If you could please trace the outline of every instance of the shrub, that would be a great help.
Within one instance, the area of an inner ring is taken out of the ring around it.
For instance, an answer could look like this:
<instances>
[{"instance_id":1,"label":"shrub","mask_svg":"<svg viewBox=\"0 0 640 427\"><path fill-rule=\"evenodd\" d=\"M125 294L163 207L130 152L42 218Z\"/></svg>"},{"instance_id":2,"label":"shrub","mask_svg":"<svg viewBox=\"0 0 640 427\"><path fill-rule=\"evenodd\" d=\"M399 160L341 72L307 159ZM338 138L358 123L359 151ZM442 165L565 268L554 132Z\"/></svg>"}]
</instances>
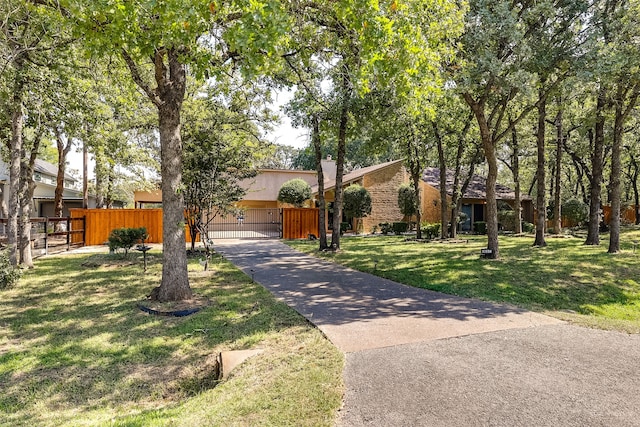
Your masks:
<instances>
[{"instance_id":1,"label":"shrub","mask_svg":"<svg viewBox=\"0 0 640 427\"><path fill-rule=\"evenodd\" d=\"M145 227L139 228L121 228L112 230L108 238L110 250L116 252L120 249L124 249L124 256L126 257L131 247L147 238L147 231Z\"/></svg>"},{"instance_id":2,"label":"shrub","mask_svg":"<svg viewBox=\"0 0 640 427\"><path fill-rule=\"evenodd\" d=\"M588 206L580 200L574 199L570 199L565 202L562 206L562 215L570 221L578 225L582 224L587 221L588 217Z\"/></svg>"},{"instance_id":3,"label":"shrub","mask_svg":"<svg viewBox=\"0 0 640 427\"><path fill-rule=\"evenodd\" d=\"M297 178L284 182L279 191L277 200L281 202L291 204L297 207L302 207L302 206L306 200L310 199L311 195L311 188L307 182L299 178Z\"/></svg>"},{"instance_id":4,"label":"shrub","mask_svg":"<svg viewBox=\"0 0 640 427\"><path fill-rule=\"evenodd\" d=\"M383 235L387 235L388 233L393 232L393 227L391 223L385 222L387 223L381 223L379 224L380 230Z\"/></svg>"},{"instance_id":5,"label":"shrub","mask_svg":"<svg viewBox=\"0 0 640 427\"><path fill-rule=\"evenodd\" d=\"M416 200L416 196L415 189L411 185L407 184L402 184L398 190L398 205L401 213L406 217L410 217L417 214L418 208Z\"/></svg>"},{"instance_id":6,"label":"shrub","mask_svg":"<svg viewBox=\"0 0 640 427\"><path fill-rule=\"evenodd\" d=\"M440 233L441 223L429 223L425 222L421 224L421 233L428 239L432 239L437 237Z\"/></svg>"},{"instance_id":7,"label":"shrub","mask_svg":"<svg viewBox=\"0 0 640 427\"><path fill-rule=\"evenodd\" d=\"M535 225L529 222L523 221L522 224L522 228L523 232L528 233L533 233L535 230Z\"/></svg>"},{"instance_id":8,"label":"shrub","mask_svg":"<svg viewBox=\"0 0 640 427\"><path fill-rule=\"evenodd\" d=\"M345 233L345 232L351 228L351 224L348 222L341 222L340 225L340 233L341 235Z\"/></svg>"},{"instance_id":9,"label":"shrub","mask_svg":"<svg viewBox=\"0 0 640 427\"><path fill-rule=\"evenodd\" d=\"M499 222L505 230L514 231L515 229L515 223L516 219L514 210L499 210L498 213L498 220Z\"/></svg>"},{"instance_id":10,"label":"shrub","mask_svg":"<svg viewBox=\"0 0 640 427\"><path fill-rule=\"evenodd\" d=\"M395 234L398 235L407 232L409 225L407 222L394 222L392 225L392 229Z\"/></svg>"},{"instance_id":11,"label":"shrub","mask_svg":"<svg viewBox=\"0 0 640 427\"><path fill-rule=\"evenodd\" d=\"M20 276L20 270L14 267L10 262L9 253L7 249L3 249L5 250L0 250L0 289L8 288L14 285L18 280Z\"/></svg>"},{"instance_id":12,"label":"shrub","mask_svg":"<svg viewBox=\"0 0 640 427\"><path fill-rule=\"evenodd\" d=\"M474 222L474 229L475 233L480 234L486 234L487 232L487 226L486 222L482 221L478 221Z\"/></svg>"}]
</instances>

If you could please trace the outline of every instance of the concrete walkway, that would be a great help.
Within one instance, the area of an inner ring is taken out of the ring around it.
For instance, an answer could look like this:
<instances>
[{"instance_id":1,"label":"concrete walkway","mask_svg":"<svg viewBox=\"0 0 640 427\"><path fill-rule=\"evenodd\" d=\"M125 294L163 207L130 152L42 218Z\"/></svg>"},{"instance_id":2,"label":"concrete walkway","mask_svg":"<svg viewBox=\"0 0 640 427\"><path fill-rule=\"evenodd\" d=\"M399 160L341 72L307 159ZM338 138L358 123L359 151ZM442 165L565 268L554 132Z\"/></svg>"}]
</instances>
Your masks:
<instances>
[{"instance_id":1,"label":"concrete walkway","mask_svg":"<svg viewBox=\"0 0 640 427\"><path fill-rule=\"evenodd\" d=\"M344 405L338 423L344 426L586 426L640 426L640 337L570 326L549 317L508 306L465 299L413 288L326 262L300 253L277 241L236 241L216 241L216 249L260 283L319 327L334 344L346 354Z\"/></svg>"}]
</instances>

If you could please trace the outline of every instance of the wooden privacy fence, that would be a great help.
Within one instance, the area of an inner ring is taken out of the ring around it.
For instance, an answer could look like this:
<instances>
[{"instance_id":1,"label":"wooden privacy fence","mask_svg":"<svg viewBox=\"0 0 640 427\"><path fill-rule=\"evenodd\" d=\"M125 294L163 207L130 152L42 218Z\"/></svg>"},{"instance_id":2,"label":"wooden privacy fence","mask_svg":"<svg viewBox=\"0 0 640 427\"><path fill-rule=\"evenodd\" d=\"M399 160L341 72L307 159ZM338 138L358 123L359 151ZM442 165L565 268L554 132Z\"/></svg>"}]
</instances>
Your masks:
<instances>
[{"instance_id":1,"label":"wooden privacy fence","mask_svg":"<svg viewBox=\"0 0 640 427\"><path fill-rule=\"evenodd\" d=\"M101 245L108 241L109 235L113 229L126 227L131 228L146 227L149 236L146 243L162 243L162 209L79 209L70 209L72 220L84 218L84 244L89 246L94 245ZM275 236L287 239L295 239L306 238L311 234L318 236L319 232L318 223L318 209L304 208L283 208L282 213L282 236ZM72 234L70 243L82 243L83 235ZM190 234L187 226L185 226L186 241L190 243ZM248 223L242 227L249 227Z\"/></svg>"},{"instance_id":2,"label":"wooden privacy fence","mask_svg":"<svg viewBox=\"0 0 640 427\"><path fill-rule=\"evenodd\" d=\"M114 229L126 227L131 228L145 227L149 236L146 242L151 243L162 243L162 209L70 209L71 217L74 218L85 217L85 245L101 245L108 241L109 234ZM72 239L78 238L74 235ZM72 243L77 243L73 239Z\"/></svg>"},{"instance_id":3,"label":"wooden privacy fence","mask_svg":"<svg viewBox=\"0 0 640 427\"><path fill-rule=\"evenodd\" d=\"M635 212L636 206L629 206L621 209L621 219L623 223L635 224ZM609 225L611 218L611 206L603 206L603 217L605 223Z\"/></svg>"},{"instance_id":4,"label":"wooden privacy fence","mask_svg":"<svg viewBox=\"0 0 640 427\"><path fill-rule=\"evenodd\" d=\"M283 211L283 218L282 223L283 230L282 237L285 239L297 239L308 238L309 234L312 234L318 237L319 231L319 210L314 208L285 208Z\"/></svg>"}]
</instances>

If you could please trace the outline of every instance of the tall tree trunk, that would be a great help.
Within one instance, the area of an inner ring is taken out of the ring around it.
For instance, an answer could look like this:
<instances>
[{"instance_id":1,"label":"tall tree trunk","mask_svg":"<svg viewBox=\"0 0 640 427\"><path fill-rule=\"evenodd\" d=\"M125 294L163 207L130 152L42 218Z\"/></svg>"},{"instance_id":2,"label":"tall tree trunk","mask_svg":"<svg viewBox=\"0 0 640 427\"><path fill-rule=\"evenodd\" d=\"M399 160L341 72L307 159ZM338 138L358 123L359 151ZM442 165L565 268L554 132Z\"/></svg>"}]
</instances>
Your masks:
<instances>
[{"instance_id":1,"label":"tall tree trunk","mask_svg":"<svg viewBox=\"0 0 640 427\"><path fill-rule=\"evenodd\" d=\"M83 209L88 209L89 206L88 199L88 149L87 145L85 141L83 141Z\"/></svg>"},{"instance_id":2,"label":"tall tree trunk","mask_svg":"<svg viewBox=\"0 0 640 427\"><path fill-rule=\"evenodd\" d=\"M462 160L466 141L466 137L470 128L473 117L473 112L471 112L467 118L462 133L459 135L455 162L454 177L452 192L452 202L451 221L452 225L451 230L451 238L456 238L458 225L461 198L463 190L460 187L460 178L462 166ZM470 169L472 174L476 160L478 156L474 156Z\"/></svg>"},{"instance_id":3,"label":"tall tree trunk","mask_svg":"<svg viewBox=\"0 0 640 427\"><path fill-rule=\"evenodd\" d=\"M185 237L184 201L181 189L182 173L182 144L180 132L181 128L180 114L186 87L186 67L179 59L179 52L174 48L157 48L153 57L155 69L154 75L157 86L154 90L147 85L136 64L125 49L121 52L136 84L143 90L158 109L160 143L161 149L161 163L163 218L163 267L161 285L152 291L151 297L160 301L175 301L191 298L192 294L188 277Z\"/></svg>"},{"instance_id":4,"label":"tall tree trunk","mask_svg":"<svg viewBox=\"0 0 640 427\"><path fill-rule=\"evenodd\" d=\"M318 116L315 114L312 115L312 140L315 154L318 185L319 232L319 250L325 250L328 248L327 239L326 208L326 203L324 191L324 172L322 166L322 151Z\"/></svg>"},{"instance_id":5,"label":"tall tree trunk","mask_svg":"<svg viewBox=\"0 0 640 427\"><path fill-rule=\"evenodd\" d=\"M414 202L416 209L415 213L416 217L416 239L422 239L421 220L421 202L420 183L422 176L423 169L420 155L419 142L415 128L415 125L411 124L411 135L407 145L408 155L408 162L411 182L414 192Z\"/></svg>"},{"instance_id":6,"label":"tall tree trunk","mask_svg":"<svg viewBox=\"0 0 640 427\"><path fill-rule=\"evenodd\" d=\"M633 153L629 152L631 162L629 167L630 171L629 176L632 186L634 197L635 225L640 225L640 192L638 184L638 178L640 174L640 167Z\"/></svg>"},{"instance_id":7,"label":"tall tree trunk","mask_svg":"<svg viewBox=\"0 0 640 427\"><path fill-rule=\"evenodd\" d=\"M541 88L539 91L538 116L537 135L537 169L536 173L537 181L537 188L536 207L537 211L536 226L536 234L533 246L537 246L542 247L546 246L545 236L546 220L545 191L545 174L546 162L545 157L546 103L546 96Z\"/></svg>"},{"instance_id":8,"label":"tall tree trunk","mask_svg":"<svg viewBox=\"0 0 640 427\"><path fill-rule=\"evenodd\" d=\"M34 192L36 185L33 179L34 167L42 136L43 127L39 126L29 152L23 142L21 153L19 193L18 241L18 249L19 263L29 268L33 268L33 259L31 247L31 221L32 203Z\"/></svg>"},{"instance_id":9,"label":"tall tree trunk","mask_svg":"<svg viewBox=\"0 0 640 427\"><path fill-rule=\"evenodd\" d=\"M21 157L23 150L24 107L23 102L23 91L25 84L19 71L15 79L12 103L11 139L10 150L9 181L9 197L7 239L10 261L13 266L17 266L19 261L18 252L18 223L20 199ZM21 63L16 60L18 70L22 69Z\"/></svg>"},{"instance_id":10,"label":"tall tree trunk","mask_svg":"<svg viewBox=\"0 0 640 427\"><path fill-rule=\"evenodd\" d=\"M464 94L465 100L473 111L479 126L481 140L488 166L488 172L486 182L486 209L487 237L488 241L487 248L492 251L487 257L495 259L499 258L498 228L497 213L496 187L498 168L496 149L484 111L484 103L477 102L468 94Z\"/></svg>"},{"instance_id":11,"label":"tall tree trunk","mask_svg":"<svg viewBox=\"0 0 640 427\"><path fill-rule=\"evenodd\" d=\"M440 203L441 226L440 233L440 238L444 239L448 237L448 218L447 195L446 182L447 178L446 161L444 151L443 141L436 123L432 122L435 137L437 144L439 167Z\"/></svg>"},{"instance_id":12,"label":"tall tree trunk","mask_svg":"<svg viewBox=\"0 0 640 427\"><path fill-rule=\"evenodd\" d=\"M561 188L561 177L562 157L563 149L562 151L564 137L563 132L563 123L562 100L559 98L558 103L559 109L555 120L556 132L556 165L554 201L553 230L554 234L561 234L562 232Z\"/></svg>"},{"instance_id":13,"label":"tall tree trunk","mask_svg":"<svg viewBox=\"0 0 640 427\"><path fill-rule=\"evenodd\" d=\"M181 190L182 172L182 150L180 112L186 88L186 68L178 59L178 53L170 48L167 53L168 63L168 71L163 62L162 53L156 52L156 80L158 84L158 94L163 102L158 105L159 119L159 129L161 149L161 160L163 219L163 262L162 281L158 291L158 301L173 301L191 298L192 294L188 278L185 239L184 202Z\"/></svg>"},{"instance_id":14,"label":"tall tree trunk","mask_svg":"<svg viewBox=\"0 0 640 427\"><path fill-rule=\"evenodd\" d=\"M349 104L351 95L350 81L347 69L343 70L342 93L343 98L341 108L338 137L338 145L336 165L335 196L333 206L333 217L331 247L334 251L340 250L340 225L342 218L342 200L343 192L342 183L344 172L344 163L346 148L346 138L348 123Z\"/></svg>"},{"instance_id":15,"label":"tall tree trunk","mask_svg":"<svg viewBox=\"0 0 640 427\"><path fill-rule=\"evenodd\" d=\"M629 87L623 82L618 82L618 89L616 94L613 138L613 142L611 156L610 189L611 199L610 241L608 249L608 253L616 253L620 251L620 238L621 194L622 190L621 179L622 172L621 155L624 133L624 125L629 113L633 110L640 95L640 83L636 84L634 88Z\"/></svg>"},{"instance_id":16,"label":"tall tree trunk","mask_svg":"<svg viewBox=\"0 0 640 427\"><path fill-rule=\"evenodd\" d=\"M601 87L598 93L596 108L595 135L593 139L592 156L591 155L592 167L592 171L590 183L590 200L588 232L585 245L600 245L599 229L601 216L601 190L603 171L604 132L605 122L604 110L606 105L607 92L605 88Z\"/></svg>"},{"instance_id":17,"label":"tall tree trunk","mask_svg":"<svg viewBox=\"0 0 640 427\"><path fill-rule=\"evenodd\" d=\"M519 158L520 155L519 150L519 144L517 130L516 126L512 126L512 160L511 165L512 173L515 185L514 194L514 217L515 227L514 231L517 235L522 233L522 213L520 177Z\"/></svg>"},{"instance_id":18,"label":"tall tree trunk","mask_svg":"<svg viewBox=\"0 0 640 427\"><path fill-rule=\"evenodd\" d=\"M64 206L63 203L64 181L66 170L66 159L72 147L72 141L67 134L67 142L64 141L62 132L59 128L55 127L54 133L55 131L58 156L58 168L57 172L55 193L54 200L54 216L60 218L63 216L63 210ZM59 221L56 225L56 231L60 231L61 224Z\"/></svg>"}]
</instances>

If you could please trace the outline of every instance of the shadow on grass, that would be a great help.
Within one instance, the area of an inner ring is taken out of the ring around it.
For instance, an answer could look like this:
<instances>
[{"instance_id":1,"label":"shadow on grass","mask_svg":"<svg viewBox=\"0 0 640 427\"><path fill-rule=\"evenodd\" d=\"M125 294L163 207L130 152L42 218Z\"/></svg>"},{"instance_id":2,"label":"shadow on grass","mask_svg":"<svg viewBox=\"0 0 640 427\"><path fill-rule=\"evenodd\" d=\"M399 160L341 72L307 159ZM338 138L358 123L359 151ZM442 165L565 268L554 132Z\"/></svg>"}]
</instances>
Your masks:
<instances>
[{"instance_id":1,"label":"shadow on grass","mask_svg":"<svg viewBox=\"0 0 640 427\"><path fill-rule=\"evenodd\" d=\"M186 319L149 316L134 306L159 281L161 265L155 264L145 276L138 265L85 267L81 264L87 257L66 257L40 259L35 270L27 273L16 288L4 291L0 301L0 379L3 389L0 399L0 418L14 424L50 424L51 411L58 411L61 417L102 408L158 406L159 401L166 404L216 386L202 363L219 348L246 348L262 340L267 333L304 324L304 320L281 303L275 302L264 289L252 283L226 263L217 263L215 273L195 277L190 281L194 291L211 298L213 305Z\"/></svg>"},{"instance_id":2,"label":"shadow on grass","mask_svg":"<svg viewBox=\"0 0 640 427\"><path fill-rule=\"evenodd\" d=\"M293 242L292 246L327 259L404 284L454 295L491 301L508 303L535 310L561 310L589 314L613 305L627 308L625 316L631 320L640 321L640 286L637 280L639 271L637 254L628 251L615 255L606 254L606 247L584 247L580 239L549 239L547 248L533 248L528 238L500 238L501 260L484 260L479 258L480 249L486 245L486 237L470 236L468 242L452 244L407 242L399 238L389 237L342 240L342 252L318 254L311 243Z\"/></svg>"}]
</instances>

